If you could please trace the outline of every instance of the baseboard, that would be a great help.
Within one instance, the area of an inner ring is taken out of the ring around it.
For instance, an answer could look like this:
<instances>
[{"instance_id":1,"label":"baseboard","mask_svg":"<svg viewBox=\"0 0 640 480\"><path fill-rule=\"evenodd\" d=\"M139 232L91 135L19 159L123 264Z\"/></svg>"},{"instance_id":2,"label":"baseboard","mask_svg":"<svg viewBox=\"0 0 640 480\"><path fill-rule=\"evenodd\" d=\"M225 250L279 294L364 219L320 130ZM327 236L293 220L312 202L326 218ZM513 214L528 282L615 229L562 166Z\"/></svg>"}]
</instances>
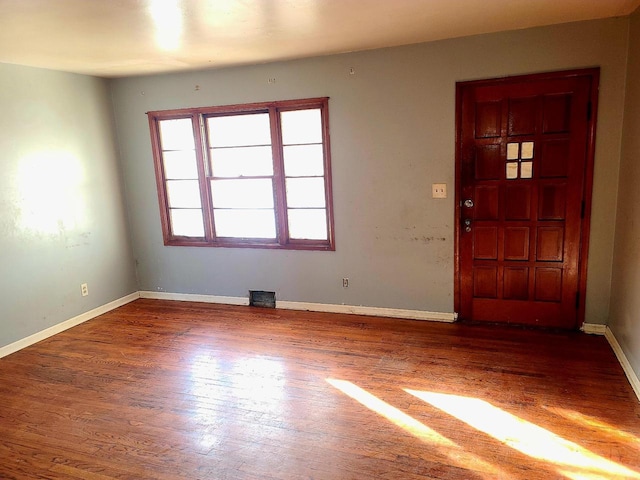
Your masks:
<instances>
[{"instance_id":1,"label":"baseboard","mask_svg":"<svg viewBox=\"0 0 640 480\"><path fill-rule=\"evenodd\" d=\"M187 301L208 303L212 303L247 306L249 305L249 301L248 297L242 297L220 296L196 294L184 294L163 292L143 291L139 291L140 298L181 301Z\"/></svg>"},{"instance_id":2,"label":"baseboard","mask_svg":"<svg viewBox=\"0 0 640 480\"><path fill-rule=\"evenodd\" d=\"M344 305L287 301L276 301L276 308L293 310L351 314L432 321L451 323L456 320L456 314L452 313L432 312L416 310ZM201 302L240 305L248 305L250 300L246 297L236 297L189 294L179 294L163 292L141 291L140 298Z\"/></svg>"},{"instance_id":3,"label":"baseboard","mask_svg":"<svg viewBox=\"0 0 640 480\"><path fill-rule=\"evenodd\" d=\"M141 291L130 294L67 320L10 344L0 348L0 358L4 357L52 336L140 298L240 305L245 306L249 304L249 299L245 297L220 296L193 294L180 294L163 292ZM276 301L277 308L296 310L375 316L451 323L456 321L456 313L433 312L416 310L315 303L287 301ZM582 327L582 331L589 334L604 335L619 361L634 391L640 401L640 380L634 371L625 354L610 328L604 325L584 323Z\"/></svg>"},{"instance_id":4,"label":"baseboard","mask_svg":"<svg viewBox=\"0 0 640 480\"><path fill-rule=\"evenodd\" d=\"M605 336L619 361L639 401L640 401L640 380L631 365L615 336L609 327L606 327Z\"/></svg>"},{"instance_id":5,"label":"baseboard","mask_svg":"<svg viewBox=\"0 0 640 480\"><path fill-rule=\"evenodd\" d=\"M584 323L581 328L582 331L587 334L600 335L604 335L606 334L607 326L605 325L600 324L596 324Z\"/></svg>"},{"instance_id":6,"label":"baseboard","mask_svg":"<svg viewBox=\"0 0 640 480\"><path fill-rule=\"evenodd\" d=\"M284 301L276 301L276 307L284 309L349 314L373 316L442 322L451 323L456 320L456 315L453 313L433 312L417 310L400 309L377 307L358 306L331 304Z\"/></svg>"},{"instance_id":7,"label":"baseboard","mask_svg":"<svg viewBox=\"0 0 640 480\"><path fill-rule=\"evenodd\" d=\"M245 297L222 296L144 291L139 291L108 303L12 343L0 348L0 358L11 354L45 339L140 298L225 304L245 306L249 305L249 299ZM453 323L456 319L456 313L433 312L414 310L359 306L285 301L278 301L276 304L277 308L295 310L353 314L408 319Z\"/></svg>"},{"instance_id":8,"label":"baseboard","mask_svg":"<svg viewBox=\"0 0 640 480\"><path fill-rule=\"evenodd\" d=\"M139 292L135 292L126 296L120 298L101 306L50 327L10 344L0 348L0 358L4 357L59 333L117 308L140 298Z\"/></svg>"}]
</instances>

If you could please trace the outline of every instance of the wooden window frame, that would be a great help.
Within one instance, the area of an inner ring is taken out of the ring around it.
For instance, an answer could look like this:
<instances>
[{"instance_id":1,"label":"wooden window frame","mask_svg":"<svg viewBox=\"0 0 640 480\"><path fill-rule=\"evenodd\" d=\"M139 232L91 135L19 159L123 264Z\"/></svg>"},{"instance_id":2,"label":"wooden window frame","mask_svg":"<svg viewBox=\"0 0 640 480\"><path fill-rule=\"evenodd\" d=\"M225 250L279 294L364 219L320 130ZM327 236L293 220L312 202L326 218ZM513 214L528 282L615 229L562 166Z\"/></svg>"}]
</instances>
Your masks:
<instances>
[{"instance_id":1,"label":"wooden window frame","mask_svg":"<svg viewBox=\"0 0 640 480\"><path fill-rule=\"evenodd\" d=\"M243 247L251 248L335 251L332 191L328 103L328 97L220 106L153 111L147 113L149 122L164 245L171 246ZM225 237L216 237L210 183L212 178L210 165L207 129L207 118L218 116L249 114L254 113L269 113L273 167L274 203L276 230L276 239ZM319 108L321 113L325 198L325 204L327 239L320 240L304 239L293 239L289 237L286 193L280 112ZM159 125L162 120L191 119L192 123L204 226L204 237L175 236L171 230L170 210L167 192Z\"/></svg>"}]
</instances>

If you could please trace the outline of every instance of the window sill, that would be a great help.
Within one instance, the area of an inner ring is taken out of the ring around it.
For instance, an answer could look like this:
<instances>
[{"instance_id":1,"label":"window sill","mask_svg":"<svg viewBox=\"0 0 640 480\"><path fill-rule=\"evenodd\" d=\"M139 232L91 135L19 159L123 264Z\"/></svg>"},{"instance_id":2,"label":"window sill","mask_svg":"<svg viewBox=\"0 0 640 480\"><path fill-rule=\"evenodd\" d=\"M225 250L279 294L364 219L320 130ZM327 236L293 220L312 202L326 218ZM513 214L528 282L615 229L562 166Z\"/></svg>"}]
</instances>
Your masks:
<instances>
[{"instance_id":1,"label":"window sill","mask_svg":"<svg viewBox=\"0 0 640 480\"><path fill-rule=\"evenodd\" d=\"M200 247L241 248L267 249L292 250L323 251L335 251L335 246L327 243L322 243L299 241L285 244L257 242L249 240L219 241L212 242L204 240L179 238L181 239L166 239L164 243L165 246Z\"/></svg>"}]
</instances>

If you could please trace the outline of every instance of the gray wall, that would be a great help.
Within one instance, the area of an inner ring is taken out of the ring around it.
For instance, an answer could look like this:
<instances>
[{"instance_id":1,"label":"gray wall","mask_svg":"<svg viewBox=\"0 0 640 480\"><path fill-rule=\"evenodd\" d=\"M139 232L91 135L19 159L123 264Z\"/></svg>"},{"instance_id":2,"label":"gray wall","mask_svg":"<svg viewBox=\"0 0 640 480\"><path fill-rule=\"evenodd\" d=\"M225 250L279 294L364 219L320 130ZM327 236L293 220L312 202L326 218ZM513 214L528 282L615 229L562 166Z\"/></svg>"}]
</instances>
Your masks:
<instances>
[{"instance_id":1,"label":"gray wall","mask_svg":"<svg viewBox=\"0 0 640 480\"><path fill-rule=\"evenodd\" d=\"M0 162L2 169L0 182L0 347L8 344L137 290L123 200L115 143L112 110L107 81L95 78L31 68L0 64ZM80 283L88 283L90 295L82 298L80 291Z\"/></svg>"},{"instance_id":2,"label":"gray wall","mask_svg":"<svg viewBox=\"0 0 640 480\"><path fill-rule=\"evenodd\" d=\"M615 335L637 375L640 376L640 201L640 45L640 9L631 18L624 125L622 157L621 161L614 263L613 267L612 302L609 326Z\"/></svg>"},{"instance_id":3,"label":"gray wall","mask_svg":"<svg viewBox=\"0 0 640 480\"><path fill-rule=\"evenodd\" d=\"M210 71L120 79L112 82L116 117L140 289L181 293L246 296L249 289L274 289L281 300L376 306L450 312L453 308L455 81L593 66L602 66L598 125L586 322L606 323L608 317L616 198L624 96L628 23L627 17L471 37L417 45L271 64ZM240 249L163 247L146 111L152 110L310 97L329 95L336 236L336 252L310 252ZM430 199L430 189L433 182L447 182L450 196L445 200ZM341 277L350 277L349 289L342 289Z\"/></svg>"}]
</instances>

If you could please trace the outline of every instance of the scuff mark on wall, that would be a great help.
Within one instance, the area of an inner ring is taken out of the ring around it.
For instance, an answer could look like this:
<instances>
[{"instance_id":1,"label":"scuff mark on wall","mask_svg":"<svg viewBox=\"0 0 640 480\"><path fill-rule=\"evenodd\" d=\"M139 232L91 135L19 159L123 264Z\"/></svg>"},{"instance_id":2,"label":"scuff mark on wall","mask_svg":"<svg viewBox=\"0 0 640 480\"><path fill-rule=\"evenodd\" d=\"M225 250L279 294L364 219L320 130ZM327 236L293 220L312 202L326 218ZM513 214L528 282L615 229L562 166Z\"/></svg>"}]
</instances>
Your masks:
<instances>
[{"instance_id":1,"label":"scuff mark on wall","mask_svg":"<svg viewBox=\"0 0 640 480\"><path fill-rule=\"evenodd\" d=\"M423 243L428 244L434 242L443 242L447 241L447 237L423 236L425 235L421 236L411 237L410 240L415 241L419 241Z\"/></svg>"}]
</instances>

